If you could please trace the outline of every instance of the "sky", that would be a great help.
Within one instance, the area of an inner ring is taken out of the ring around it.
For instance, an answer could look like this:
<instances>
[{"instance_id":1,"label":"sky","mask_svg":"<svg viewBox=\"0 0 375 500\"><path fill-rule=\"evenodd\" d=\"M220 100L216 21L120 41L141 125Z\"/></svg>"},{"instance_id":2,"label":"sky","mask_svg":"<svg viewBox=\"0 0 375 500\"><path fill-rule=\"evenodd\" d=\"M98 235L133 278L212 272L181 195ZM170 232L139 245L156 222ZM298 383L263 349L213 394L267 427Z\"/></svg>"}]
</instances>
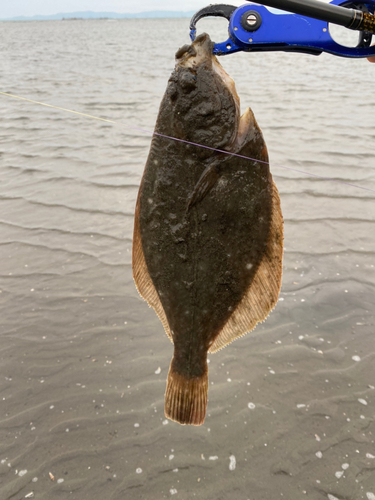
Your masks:
<instances>
[{"instance_id":1,"label":"sky","mask_svg":"<svg viewBox=\"0 0 375 500\"><path fill-rule=\"evenodd\" d=\"M244 4L245 0L229 0L225 2L210 0L0 0L0 19L4 19L19 16L50 15L60 13L66 13L84 11L106 12L129 13L135 13L147 11L162 10L186 11L197 10L212 3L226 3L238 6Z\"/></svg>"}]
</instances>

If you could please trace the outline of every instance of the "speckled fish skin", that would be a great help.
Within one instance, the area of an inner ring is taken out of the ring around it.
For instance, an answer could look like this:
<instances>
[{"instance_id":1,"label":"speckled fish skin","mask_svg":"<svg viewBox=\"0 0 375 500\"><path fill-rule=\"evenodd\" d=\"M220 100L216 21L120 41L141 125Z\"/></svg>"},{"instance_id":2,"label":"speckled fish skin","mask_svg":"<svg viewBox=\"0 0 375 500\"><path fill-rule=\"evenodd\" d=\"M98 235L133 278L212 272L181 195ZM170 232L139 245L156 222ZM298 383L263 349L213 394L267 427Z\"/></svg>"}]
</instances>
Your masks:
<instances>
[{"instance_id":1,"label":"speckled fish skin","mask_svg":"<svg viewBox=\"0 0 375 500\"><path fill-rule=\"evenodd\" d=\"M233 83L212 54L212 41L204 33L190 46L185 46L176 53L176 67L170 78L158 115L155 132L187 141L257 159L261 162L233 156L154 135L139 193L136 210L133 249L133 274L139 292L156 311L174 345L174 352L168 376L165 408L166 416L182 424L202 425L206 414L208 382L207 351L214 352L244 334L265 318L276 303L281 283L282 237L282 219L277 191L269 171L267 150L260 130L249 108L240 119L238 98Z\"/></svg>"}]
</instances>

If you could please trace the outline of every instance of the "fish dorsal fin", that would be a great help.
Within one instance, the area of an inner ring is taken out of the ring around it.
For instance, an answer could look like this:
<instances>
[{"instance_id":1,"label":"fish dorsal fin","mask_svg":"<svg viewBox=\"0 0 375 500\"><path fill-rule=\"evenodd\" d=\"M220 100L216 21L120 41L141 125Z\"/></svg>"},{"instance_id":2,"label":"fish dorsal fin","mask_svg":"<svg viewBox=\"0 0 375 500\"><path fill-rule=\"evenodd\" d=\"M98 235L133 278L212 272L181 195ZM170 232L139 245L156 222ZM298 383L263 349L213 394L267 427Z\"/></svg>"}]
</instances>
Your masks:
<instances>
[{"instance_id":1,"label":"fish dorsal fin","mask_svg":"<svg viewBox=\"0 0 375 500\"><path fill-rule=\"evenodd\" d=\"M275 184L273 182L272 211L272 217L269 237L265 254L250 285L243 298L209 349L210 353L218 351L236 339L244 335L248 332L254 329L257 323L264 321L277 302L281 285L282 269L283 243L283 219L281 211L279 195Z\"/></svg>"},{"instance_id":2,"label":"fish dorsal fin","mask_svg":"<svg viewBox=\"0 0 375 500\"><path fill-rule=\"evenodd\" d=\"M133 241L132 260L133 277L135 282L136 287L140 295L147 301L148 305L154 309L159 318L162 323L166 333L173 344L173 339L165 313L157 292L150 277L145 260L141 240L139 217L139 198L138 200L135 212L135 217Z\"/></svg>"}]
</instances>

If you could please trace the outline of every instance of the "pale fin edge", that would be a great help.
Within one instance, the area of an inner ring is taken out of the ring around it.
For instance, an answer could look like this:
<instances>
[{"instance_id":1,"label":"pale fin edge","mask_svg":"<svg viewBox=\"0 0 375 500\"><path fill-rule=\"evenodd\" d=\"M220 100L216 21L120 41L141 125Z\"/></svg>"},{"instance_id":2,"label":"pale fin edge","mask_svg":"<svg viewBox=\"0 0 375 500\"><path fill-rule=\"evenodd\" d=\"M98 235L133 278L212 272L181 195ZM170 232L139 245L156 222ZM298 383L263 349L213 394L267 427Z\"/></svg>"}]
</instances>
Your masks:
<instances>
[{"instance_id":1,"label":"pale fin edge","mask_svg":"<svg viewBox=\"0 0 375 500\"><path fill-rule=\"evenodd\" d=\"M193 425L198 426L203 424L205 419L207 404L208 382L208 373L207 369L200 377L196 377L188 379L172 370L172 362L168 374L165 398L165 416L170 419L183 425Z\"/></svg>"},{"instance_id":2,"label":"pale fin edge","mask_svg":"<svg viewBox=\"0 0 375 500\"><path fill-rule=\"evenodd\" d=\"M269 314L276 305L281 287L282 271L283 243L283 219L281 210L279 194L276 185L272 182L273 186L272 205L272 215L270 231L266 252L250 286L245 295L209 349L210 354L216 352L238 338L253 330L258 323L264 321Z\"/></svg>"},{"instance_id":3,"label":"pale fin edge","mask_svg":"<svg viewBox=\"0 0 375 500\"><path fill-rule=\"evenodd\" d=\"M138 200L135 212L134 231L133 237L132 262L133 278L137 289L142 298L147 301L148 305L154 309L164 328L166 333L173 344L173 339L165 313L156 290L149 274L145 260L142 246L139 221L139 200Z\"/></svg>"}]
</instances>

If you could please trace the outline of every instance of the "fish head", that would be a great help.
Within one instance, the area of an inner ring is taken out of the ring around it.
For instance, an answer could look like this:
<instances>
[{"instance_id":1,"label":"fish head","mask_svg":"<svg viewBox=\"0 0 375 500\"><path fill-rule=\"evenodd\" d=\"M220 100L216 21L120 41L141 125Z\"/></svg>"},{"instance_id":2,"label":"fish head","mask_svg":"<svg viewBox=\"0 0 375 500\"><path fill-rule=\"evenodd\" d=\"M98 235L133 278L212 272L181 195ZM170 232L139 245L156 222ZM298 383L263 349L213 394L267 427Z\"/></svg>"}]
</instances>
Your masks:
<instances>
[{"instance_id":1,"label":"fish head","mask_svg":"<svg viewBox=\"0 0 375 500\"><path fill-rule=\"evenodd\" d=\"M190 45L185 45L177 51L175 69L170 78L166 94L172 114L171 131L175 137L216 149L230 149L237 135L240 111L239 99L235 87L234 82L224 70L213 53L213 43L207 34L202 34ZM201 148L196 155L207 158L212 155L213 151Z\"/></svg>"}]
</instances>

